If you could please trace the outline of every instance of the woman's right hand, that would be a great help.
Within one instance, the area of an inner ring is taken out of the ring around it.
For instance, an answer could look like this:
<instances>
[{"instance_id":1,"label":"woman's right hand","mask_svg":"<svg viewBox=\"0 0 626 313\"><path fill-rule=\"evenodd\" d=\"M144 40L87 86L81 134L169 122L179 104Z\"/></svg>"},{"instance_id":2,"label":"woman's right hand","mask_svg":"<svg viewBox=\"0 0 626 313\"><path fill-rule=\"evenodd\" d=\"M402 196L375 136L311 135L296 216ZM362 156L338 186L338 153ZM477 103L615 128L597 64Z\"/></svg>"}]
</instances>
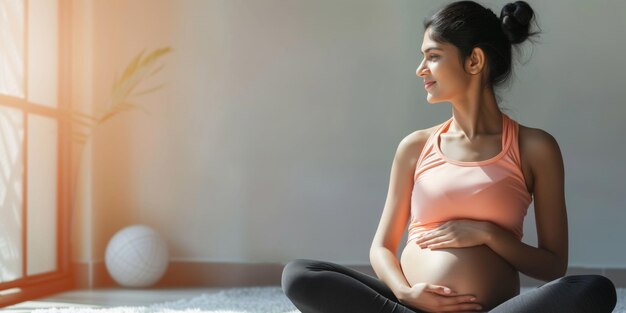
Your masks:
<instances>
[{"instance_id":1,"label":"woman's right hand","mask_svg":"<svg viewBox=\"0 0 626 313\"><path fill-rule=\"evenodd\" d=\"M479 303L475 302L475 296L467 294L463 295L458 295L448 287L424 283L417 283L403 293L398 299L400 303L407 306L428 312L451 312L478 311L482 309ZM474 297L474 301L470 300Z\"/></svg>"}]
</instances>

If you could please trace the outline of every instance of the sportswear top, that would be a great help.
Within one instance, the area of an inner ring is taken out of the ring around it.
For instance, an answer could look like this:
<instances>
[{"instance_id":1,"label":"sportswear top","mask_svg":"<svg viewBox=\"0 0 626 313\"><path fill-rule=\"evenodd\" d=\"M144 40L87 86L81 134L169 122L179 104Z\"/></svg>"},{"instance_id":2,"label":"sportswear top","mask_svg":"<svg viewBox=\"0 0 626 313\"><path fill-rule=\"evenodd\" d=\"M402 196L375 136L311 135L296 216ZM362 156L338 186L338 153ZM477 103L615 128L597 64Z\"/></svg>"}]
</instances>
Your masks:
<instances>
[{"instance_id":1,"label":"sportswear top","mask_svg":"<svg viewBox=\"0 0 626 313\"><path fill-rule=\"evenodd\" d=\"M439 135L447 131L454 118L454 116L438 126L426 141L415 167L413 191L411 197L411 217L408 232L407 243L416 237L420 232L432 229L452 219L469 219L492 222L508 230L520 241L523 236L523 222L533 196L528 192L521 166L518 139L519 124L503 113L502 122L501 151L494 157L480 161L460 161L447 158L442 152L439 143Z\"/></svg>"}]
</instances>

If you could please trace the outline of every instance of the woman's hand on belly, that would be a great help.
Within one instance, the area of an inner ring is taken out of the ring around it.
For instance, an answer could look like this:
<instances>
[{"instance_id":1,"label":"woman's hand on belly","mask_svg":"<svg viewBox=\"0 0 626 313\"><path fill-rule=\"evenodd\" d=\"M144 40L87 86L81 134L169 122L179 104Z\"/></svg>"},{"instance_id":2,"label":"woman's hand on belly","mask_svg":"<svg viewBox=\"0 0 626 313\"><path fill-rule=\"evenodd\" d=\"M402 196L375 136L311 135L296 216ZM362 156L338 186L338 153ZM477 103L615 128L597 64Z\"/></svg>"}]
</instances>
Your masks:
<instances>
[{"instance_id":1,"label":"woman's hand on belly","mask_svg":"<svg viewBox=\"0 0 626 313\"><path fill-rule=\"evenodd\" d=\"M456 248L478 246L486 243L489 236L488 227L489 222L466 219L457 219L448 221L437 227L432 230L426 231L416 237L415 243L422 248L436 249L439 248Z\"/></svg>"},{"instance_id":2,"label":"woman's hand on belly","mask_svg":"<svg viewBox=\"0 0 626 313\"><path fill-rule=\"evenodd\" d=\"M448 312L471 311L478 311L483 308L476 301L476 296L469 294L460 295L453 291L448 287L426 283L417 283L398 298L399 302L407 306L428 312Z\"/></svg>"}]
</instances>

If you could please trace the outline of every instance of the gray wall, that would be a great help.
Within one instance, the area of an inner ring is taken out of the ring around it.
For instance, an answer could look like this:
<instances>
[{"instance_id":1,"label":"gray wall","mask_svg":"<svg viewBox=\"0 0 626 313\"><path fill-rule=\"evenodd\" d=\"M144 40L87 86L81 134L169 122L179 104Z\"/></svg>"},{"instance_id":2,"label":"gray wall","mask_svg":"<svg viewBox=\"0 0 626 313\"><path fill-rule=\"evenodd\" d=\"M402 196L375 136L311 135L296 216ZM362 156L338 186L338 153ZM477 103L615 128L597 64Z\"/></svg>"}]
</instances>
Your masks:
<instances>
[{"instance_id":1,"label":"gray wall","mask_svg":"<svg viewBox=\"0 0 626 313\"><path fill-rule=\"evenodd\" d=\"M392 159L399 140L413 131L440 123L451 116L450 103L428 104L421 80L414 73L421 60L422 20L444 2L404 0L260 1L225 0L221 1L116 0L112 1L87 1L76 11L77 21L90 27L76 38L86 54L76 82L92 92L74 96L76 104L97 108L106 101L112 80L138 51L170 44L174 49L156 83L167 82L165 90L136 100L150 111L150 116L138 111L124 113L100 127L90 140L81 190L82 205L74 237L78 248L74 259L80 262L101 262L107 241L119 228L138 222L154 227L167 239L174 261L286 262L295 258L313 258L348 264L369 264L368 250L384 205ZM626 131L624 122L626 29L626 2L620 1L530 1L544 33L537 44L525 43L524 54L518 57L511 88L500 91L505 112L526 126L544 129L558 140L565 160L565 186L570 236L570 266L623 267L626 261L623 224L626 219L624 191L626 149L621 135ZM533 205L525 222L525 242L536 246ZM482 1L498 14L507 1Z\"/></svg>"}]
</instances>

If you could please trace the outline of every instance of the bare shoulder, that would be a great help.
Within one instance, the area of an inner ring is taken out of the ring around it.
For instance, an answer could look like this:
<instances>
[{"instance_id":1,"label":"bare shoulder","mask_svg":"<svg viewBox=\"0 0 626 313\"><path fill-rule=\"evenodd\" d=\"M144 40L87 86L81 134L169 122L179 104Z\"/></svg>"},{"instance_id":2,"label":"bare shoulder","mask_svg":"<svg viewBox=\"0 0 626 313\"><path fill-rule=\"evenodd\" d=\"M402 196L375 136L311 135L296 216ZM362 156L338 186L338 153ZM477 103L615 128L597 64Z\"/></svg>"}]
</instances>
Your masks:
<instances>
[{"instance_id":1,"label":"bare shoulder","mask_svg":"<svg viewBox=\"0 0 626 313\"><path fill-rule=\"evenodd\" d=\"M539 171L547 165L550 166L560 165L562 168L562 157L559 145L556 139L549 133L542 129L529 127L519 124L519 146L522 159L528 160L534 173Z\"/></svg>"},{"instance_id":2,"label":"bare shoulder","mask_svg":"<svg viewBox=\"0 0 626 313\"><path fill-rule=\"evenodd\" d=\"M432 133L436 130L439 125L436 125L431 127L414 131L402 139L398 146L398 149L395 156L399 157L413 159L417 160L426 142Z\"/></svg>"}]
</instances>

